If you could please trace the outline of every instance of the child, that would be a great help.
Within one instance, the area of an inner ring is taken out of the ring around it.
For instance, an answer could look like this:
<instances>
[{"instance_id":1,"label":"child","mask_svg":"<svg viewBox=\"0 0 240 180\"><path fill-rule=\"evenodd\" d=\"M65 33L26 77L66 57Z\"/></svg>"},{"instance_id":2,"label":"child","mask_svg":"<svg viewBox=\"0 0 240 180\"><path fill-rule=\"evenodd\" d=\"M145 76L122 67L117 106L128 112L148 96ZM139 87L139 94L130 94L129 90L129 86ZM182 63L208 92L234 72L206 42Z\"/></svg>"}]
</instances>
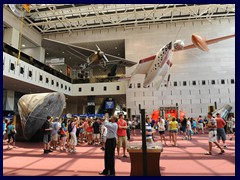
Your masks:
<instances>
[{"instance_id":1,"label":"child","mask_svg":"<svg viewBox=\"0 0 240 180\"><path fill-rule=\"evenodd\" d=\"M66 128L64 123L63 123L60 129L60 136L61 140L60 151L62 150L65 151L66 150L65 143L66 145L66 140L67 128Z\"/></svg>"}]
</instances>

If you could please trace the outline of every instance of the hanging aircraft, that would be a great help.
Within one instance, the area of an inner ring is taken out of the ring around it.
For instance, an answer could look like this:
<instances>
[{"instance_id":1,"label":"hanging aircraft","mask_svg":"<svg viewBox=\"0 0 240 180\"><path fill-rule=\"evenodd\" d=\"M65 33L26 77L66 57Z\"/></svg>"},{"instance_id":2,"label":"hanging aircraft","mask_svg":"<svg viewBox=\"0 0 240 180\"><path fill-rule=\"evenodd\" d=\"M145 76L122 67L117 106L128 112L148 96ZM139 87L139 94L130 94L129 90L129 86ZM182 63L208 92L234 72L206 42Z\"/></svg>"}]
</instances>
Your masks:
<instances>
[{"instance_id":1,"label":"hanging aircraft","mask_svg":"<svg viewBox=\"0 0 240 180\"><path fill-rule=\"evenodd\" d=\"M158 90L163 80L167 74L170 68L173 64L171 60L172 58L172 52L174 52L193 48L197 48L203 51L208 51L208 44L211 44L234 37L235 37L235 34L233 35L226 36L209 40L206 40L200 36L195 34L192 35L192 40L193 44L186 46L184 46L184 42L182 40L178 40L173 43L171 42L161 48L157 53L157 54L144 59L140 60L136 68L131 75L129 83L131 82L132 77L136 74L145 74L145 78L143 84L144 88L148 87L151 83L154 83L154 85ZM165 86L168 86L168 84L170 80L170 73L167 78Z\"/></svg>"},{"instance_id":2,"label":"hanging aircraft","mask_svg":"<svg viewBox=\"0 0 240 180\"><path fill-rule=\"evenodd\" d=\"M59 51L58 49L64 50L64 52L68 53L72 56L76 57L80 62L81 64L81 70L83 71L87 71L91 69L95 66L99 66L106 70L107 66L117 64L123 66L130 67L136 64L135 62L119 57L105 53L96 45L97 49L97 50L88 49L82 47L69 44L54 40L45 38L42 41L42 45L44 48L53 49L57 51Z\"/></svg>"}]
</instances>

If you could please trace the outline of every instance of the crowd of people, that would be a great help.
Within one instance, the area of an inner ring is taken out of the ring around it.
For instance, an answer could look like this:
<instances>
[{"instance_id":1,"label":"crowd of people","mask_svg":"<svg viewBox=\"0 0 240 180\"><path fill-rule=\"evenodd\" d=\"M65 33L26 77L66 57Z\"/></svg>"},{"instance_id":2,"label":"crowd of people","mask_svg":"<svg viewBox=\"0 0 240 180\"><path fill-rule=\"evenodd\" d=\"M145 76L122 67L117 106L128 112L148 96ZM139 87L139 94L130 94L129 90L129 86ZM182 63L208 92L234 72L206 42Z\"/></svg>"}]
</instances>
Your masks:
<instances>
[{"instance_id":1,"label":"crowd of people","mask_svg":"<svg viewBox=\"0 0 240 180\"><path fill-rule=\"evenodd\" d=\"M130 135L135 136L136 134L135 130L139 123L137 119L130 120L128 119L125 120L123 114L119 114L118 118L113 115L110 119L107 113L104 117L87 118L81 118L77 116L67 119L54 118L50 116L48 116L42 127L43 133L43 153L46 154L56 151L63 151L72 153L76 153L76 146L82 144L86 143L89 145L94 145L99 146L101 150L105 151L105 169L99 174L108 175L115 175L114 161L115 155L115 149L117 146L117 158L128 158L126 151L127 145L127 141L132 139ZM204 119L200 115L197 119L184 117L181 119L176 119L175 117L171 117L164 119L163 117L159 116L158 120L154 120L150 116L146 116L146 141L151 143L157 140L159 135L159 140L166 146L168 146L167 139L171 146L178 146L177 137L181 136L183 140L192 140L192 136L196 134L201 134L208 133L208 150L204 155L212 155L212 148L213 142L220 150L219 154L224 154L224 150L227 146L226 141L228 136L231 141L235 135L235 118L231 114L226 121L221 118L219 112L215 118L210 111ZM15 148L15 140L16 130L13 121L3 120L3 140L6 141L9 149L11 144ZM123 152L120 156L120 148L123 147ZM223 146L220 145L222 139Z\"/></svg>"}]
</instances>

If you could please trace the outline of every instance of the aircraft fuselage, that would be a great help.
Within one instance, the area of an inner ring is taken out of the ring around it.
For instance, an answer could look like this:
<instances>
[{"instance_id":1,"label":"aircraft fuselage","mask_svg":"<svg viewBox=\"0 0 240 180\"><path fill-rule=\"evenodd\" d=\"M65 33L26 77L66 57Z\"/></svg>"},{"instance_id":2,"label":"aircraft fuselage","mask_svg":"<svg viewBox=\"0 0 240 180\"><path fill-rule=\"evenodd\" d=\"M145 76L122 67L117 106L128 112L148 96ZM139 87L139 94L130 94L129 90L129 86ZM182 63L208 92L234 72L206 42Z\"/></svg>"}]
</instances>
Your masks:
<instances>
[{"instance_id":1,"label":"aircraft fuselage","mask_svg":"<svg viewBox=\"0 0 240 180\"><path fill-rule=\"evenodd\" d=\"M169 67L170 68L172 64L170 57L171 59L172 49L172 44L170 41L170 43L161 48L156 55L156 56L145 77L144 84L143 82L143 87L147 87L155 80L163 80L168 71ZM160 78L162 79L158 79L159 78Z\"/></svg>"}]
</instances>

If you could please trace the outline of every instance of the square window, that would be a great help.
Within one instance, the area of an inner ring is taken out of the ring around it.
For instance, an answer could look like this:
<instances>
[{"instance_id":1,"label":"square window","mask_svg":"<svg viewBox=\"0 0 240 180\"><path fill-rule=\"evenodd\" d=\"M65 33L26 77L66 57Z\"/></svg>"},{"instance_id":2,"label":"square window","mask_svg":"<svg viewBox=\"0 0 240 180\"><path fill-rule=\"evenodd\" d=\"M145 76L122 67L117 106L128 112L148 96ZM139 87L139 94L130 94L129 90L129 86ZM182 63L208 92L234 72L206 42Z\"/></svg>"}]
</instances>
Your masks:
<instances>
[{"instance_id":1,"label":"square window","mask_svg":"<svg viewBox=\"0 0 240 180\"><path fill-rule=\"evenodd\" d=\"M140 88L141 88L141 83L137 83L137 87Z\"/></svg>"},{"instance_id":2,"label":"square window","mask_svg":"<svg viewBox=\"0 0 240 180\"><path fill-rule=\"evenodd\" d=\"M211 83L213 86L215 84L215 80L212 80Z\"/></svg>"},{"instance_id":3,"label":"square window","mask_svg":"<svg viewBox=\"0 0 240 180\"><path fill-rule=\"evenodd\" d=\"M185 81L183 81L183 86L186 86L187 84L187 82Z\"/></svg>"},{"instance_id":4,"label":"square window","mask_svg":"<svg viewBox=\"0 0 240 180\"><path fill-rule=\"evenodd\" d=\"M225 84L225 80L223 78L221 81L221 84Z\"/></svg>"},{"instance_id":5,"label":"square window","mask_svg":"<svg viewBox=\"0 0 240 180\"><path fill-rule=\"evenodd\" d=\"M47 79L46 77L46 83L50 82L49 81L48 77Z\"/></svg>"},{"instance_id":6,"label":"square window","mask_svg":"<svg viewBox=\"0 0 240 180\"><path fill-rule=\"evenodd\" d=\"M22 67L20 67L20 73L23 74L24 74L24 68Z\"/></svg>"},{"instance_id":7,"label":"square window","mask_svg":"<svg viewBox=\"0 0 240 180\"><path fill-rule=\"evenodd\" d=\"M120 90L120 86L117 86L116 89L119 90Z\"/></svg>"},{"instance_id":8,"label":"square window","mask_svg":"<svg viewBox=\"0 0 240 180\"><path fill-rule=\"evenodd\" d=\"M206 81L204 80L202 80L202 85L206 85Z\"/></svg>"},{"instance_id":9,"label":"square window","mask_svg":"<svg viewBox=\"0 0 240 180\"><path fill-rule=\"evenodd\" d=\"M58 81L56 84L57 88L59 85Z\"/></svg>"},{"instance_id":10,"label":"square window","mask_svg":"<svg viewBox=\"0 0 240 180\"><path fill-rule=\"evenodd\" d=\"M67 86L65 84L65 90L67 90Z\"/></svg>"},{"instance_id":11,"label":"square window","mask_svg":"<svg viewBox=\"0 0 240 180\"><path fill-rule=\"evenodd\" d=\"M94 87L91 87L91 91L94 91Z\"/></svg>"},{"instance_id":12,"label":"square window","mask_svg":"<svg viewBox=\"0 0 240 180\"><path fill-rule=\"evenodd\" d=\"M44 80L43 79L42 75L40 75L39 78L40 81Z\"/></svg>"},{"instance_id":13,"label":"square window","mask_svg":"<svg viewBox=\"0 0 240 180\"><path fill-rule=\"evenodd\" d=\"M29 71L28 73L29 77L32 77L32 71Z\"/></svg>"},{"instance_id":14,"label":"square window","mask_svg":"<svg viewBox=\"0 0 240 180\"><path fill-rule=\"evenodd\" d=\"M129 88L132 88L132 84L131 85L130 83Z\"/></svg>"},{"instance_id":15,"label":"square window","mask_svg":"<svg viewBox=\"0 0 240 180\"><path fill-rule=\"evenodd\" d=\"M69 91L71 91L71 88L69 86Z\"/></svg>"},{"instance_id":16,"label":"square window","mask_svg":"<svg viewBox=\"0 0 240 180\"><path fill-rule=\"evenodd\" d=\"M103 89L104 89L105 92L107 89L107 87L105 85Z\"/></svg>"},{"instance_id":17,"label":"square window","mask_svg":"<svg viewBox=\"0 0 240 180\"><path fill-rule=\"evenodd\" d=\"M196 81L192 81L192 85L196 86L194 85L196 85Z\"/></svg>"},{"instance_id":18,"label":"square window","mask_svg":"<svg viewBox=\"0 0 240 180\"><path fill-rule=\"evenodd\" d=\"M234 84L235 83L233 78L232 80L231 78L231 84Z\"/></svg>"},{"instance_id":19,"label":"square window","mask_svg":"<svg viewBox=\"0 0 240 180\"><path fill-rule=\"evenodd\" d=\"M61 88L63 88L63 84L61 84Z\"/></svg>"},{"instance_id":20,"label":"square window","mask_svg":"<svg viewBox=\"0 0 240 180\"><path fill-rule=\"evenodd\" d=\"M15 65L12 63L11 62L10 69L13 70L15 69Z\"/></svg>"},{"instance_id":21,"label":"square window","mask_svg":"<svg viewBox=\"0 0 240 180\"><path fill-rule=\"evenodd\" d=\"M79 89L79 92L83 91L82 90L81 86Z\"/></svg>"},{"instance_id":22,"label":"square window","mask_svg":"<svg viewBox=\"0 0 240 180\"><path fill-rule=\"evenodd\" d=\"M177 82L175 80L174 85L175 86L177 86Z\"/></svg>"},{"instance_id":23,"label":"square window","mask_svg":"<svg viewBox=\"0 0 240 180\"><path fill-rule=\"evenodd\" d=\"M53 81L52 79L51 84L54 85L54 80Z\"/></svg>"}]
</instances>

